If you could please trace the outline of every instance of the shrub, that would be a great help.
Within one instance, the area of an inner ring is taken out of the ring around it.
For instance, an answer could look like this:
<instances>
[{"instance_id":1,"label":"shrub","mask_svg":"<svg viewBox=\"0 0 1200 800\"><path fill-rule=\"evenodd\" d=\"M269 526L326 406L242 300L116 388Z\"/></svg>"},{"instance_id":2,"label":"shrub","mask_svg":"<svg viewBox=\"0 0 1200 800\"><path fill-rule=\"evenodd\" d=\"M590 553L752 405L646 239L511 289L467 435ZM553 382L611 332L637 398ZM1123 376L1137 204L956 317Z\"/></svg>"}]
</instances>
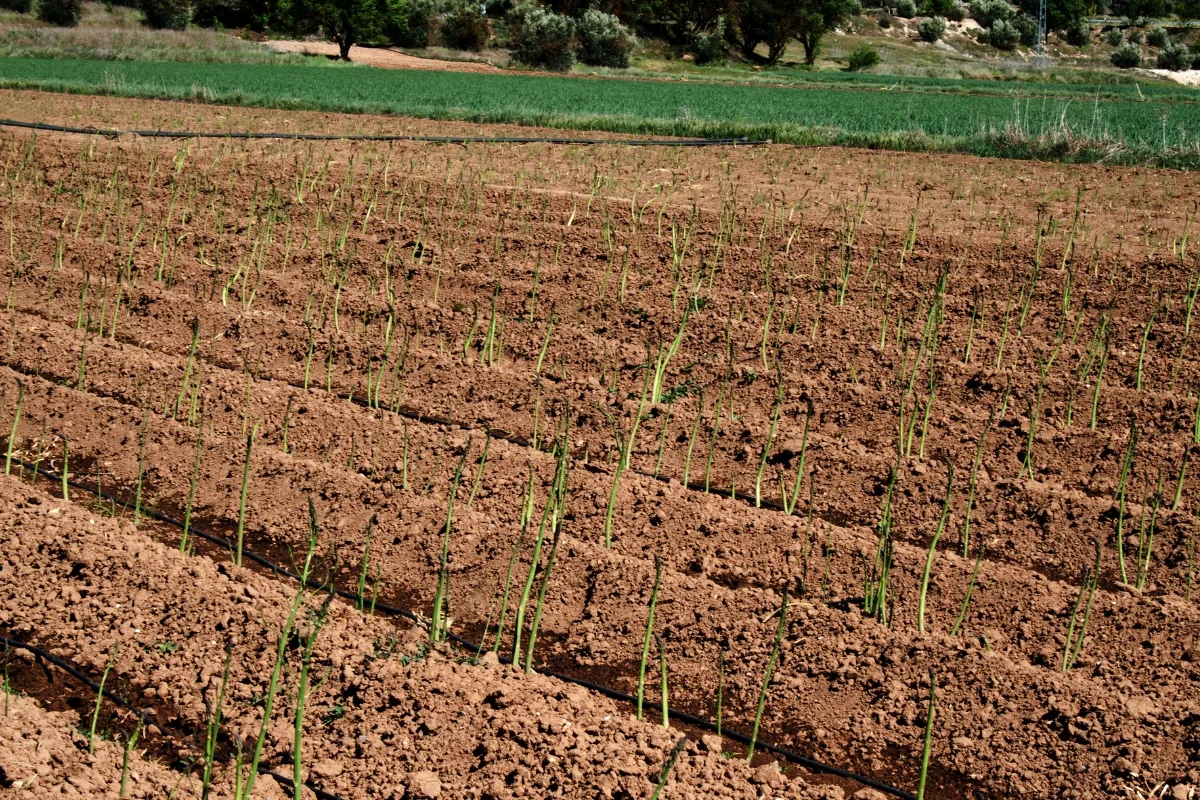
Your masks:
<instances>
[{"instance_id":1,"label":"shrub","mask_svg":"<svg viewBox=\"0 0 1200 800\"><path fill-rule=\"evenodd\" d=\"M1016 28L1020 36L1020 42L1023 46L1032 47L1036 45L1038 36L1038 25L1036 20L1031 16L1024 13L1020 13L1011 20L1012 25Z\"/></svg>"},{"instance_id":2,"label":"shrub","mask_svg":"<svg viewBox=\"0 0 1200 800\"><path fill-rule=\"evenodd\" d=\"M944 34L946 30L946 21L940 17L935 16L922 19L918 26L918 33L921 39L927 42L932 43L938 41Z\"/></svg>"},{"instance_id":3,"label":"shrub","mask_svg":"<svg viewBox=\"0 0 1200 800\"><path fill-rule=\"evenodd\" d=\"M1169 42L1169 38L1165 29L1160 26L1156 26L1147 32L1146 37L1146 41L1150 46L1158 48L1166 47Z\"/></svg>"},{"instance_id":4,"label":"shrub","mask_svg":"<svg viewBox=\"0 0 1200 800\"><path fill-rule=\"evenodd\" d=\"M1065 34L1065 38L1068 44L1078 47L1083 47L1090 43L1091 39L1091 34L1090 27L1084 20L1080 19L1071 25L1067 30Z\"/></svg>"},{"instance_id":5,"label":"shrub","mask_svg":"<svg viewBox=\"0 0 1200 800\"><path fill-rule=\"evenodd\" d=\"M695 57L695 64L719 63L725 59L725 51L726 21L724 16L720 16L713 30L707 33L696 35L693 39L691 48Z\"/></svg>"},{"instance_id":6,"label":"shrub","mask_svg":"<svg viewBox=\"0 0 1200 800\"><path fill-rule=\"evenodd\" d=\"M858 47L850 54L848 62L848 69L855 72L871 68L877 65L880 60L878 53L868 45L864 44Z\"/></svg>"},{"instance_id":7,"label":"shrub","mask_svg":"<svg viewBox=\"0 0 1200 800\"><path fill-rule=\"evenodd\" d=\"M37 8L37 16L43 21L52 25L63 27L76 27L82 14L82 0L39 0Z\"/></svg>"},{"instance_id":8,"label":"shrub","mask_svg":"<svg viewBox=\"0 0 1200 800\"><path fill-rule=\"evenodd\" d=\"M972 0L969 9L970 16L985 28L992 28L997 21L1009 21L1018 11L1005 0Z\"/></svg>"},{"instance_id":9,"label":"shrub","mask_svg":"<svg viewBox=\"0 0 1200 800\"><path fill-rule=\"evenodd\" d=\"M1191 66L1192 59L1188 49L1185 45L1168 42L1162 49L1158 55L1156 61L1157 68L1174 71L1185 70Z\"/></svg>"},{"instance_id":10,"label":"shrub","mask_svg":"<svg viewBox=\"0 0 1200 800\"><path fill-rule=\"evenodd\" d=\"M1105 39L1108 44L1112 46L1117 47L1123 43L1124 39L1122 30L1114 27L1109 29L1105 34Z\"/></svg>"},{"instance_id":11,"label":"shrub","mask_svg":"<svg viewBox=\"0 0 1200 800\"><path fill-rule=\"evenodd\" d=\"M468 0L460 0L447 9L442 26L442 39L446 46L460 50L477 51L483 49L488 43L490 36L486 18L479 3Z\"/></svg>"},{"instance_id":12,"label":"shrub","mask_svg":"<svg viewBox=\"0 0 1200 800\"><path fill-rule=\"evenodd\" d=\"M895 0L893 8L894 15L903 18L910 19L917 15L917 8L914 0Z\"/></svg>"},{"instance_id":13,"label":"shrub","mask_svg":"<svg viewBox=\"0 0 1200 800\"><path fill-rule=\"evenodd\" d=\"M1139 45L1143 44L1144 38L1142 32L1137 30L1130 30L1127 35L1127 41L1134 44Z\"/></svg>"},{"instance_id":14,"label":"shrub","mask_svg":"<svg viewBox=\"0 0 1200 800\"><path fill-rule=\"evenodd\" d=\"M965 7L957 1L950 4L943 15L946 19L957 22L961 22L965 19L966 15Z\"/></svg>"},{"instance_id":15,"label":"shrub","mask_svg":"<svg viewBox=\"0 0 1200 800\"><path fill-rule=\"evenodd\" d=\"M512 36L514 57L520 62L530 66L540 66L551 70L564 71L569 69L574 60L573 42L575 31L575 22L568 17L535 7L523 12L516 21L517 27Z\"/></svg>"},{"instance_id":16,"label":"shrub","mask_svg":"<svg viewBox=\"0 0 1200 800\"><path fill-rule=\"evenodd\" d=\"M577 24L577 32L579 39L578 57L580 61L590 65L617 68L625 68L629 66L634 39L615 15L605 13L593 7L583 14Z\"/></svg>"},{"instance_id":17,"label":"shrub","mask_svg":"<svg viewBox=\"0 0 1200 800\"><path fill-rule=\"evenodd\" d=\"M986 33L986 41L998 50L1012 51L1020 41L1021 37L1019 30L1010 22L1006 20L998 20Z\"/></svg>"},{"instance_id":18,"label":"shrub","mask_svg":"<svg viewBox=\"0 0 1200 800\"><path fill-rule=\"evenodd\" d=\"M193 11L190 0L141 0L141 7L145 24L150 27L156 29L184 30L191 20Z\"/></svg>"},{"instance_id":19,"label":"shrub","mask_svg":"<svg viewBox=\"0 0 1200 800\"><path fill-rule=\"evenodd\" d=\"M1129 69L1138 67L1141 63L1142 56L1140 48L1136 45L1131 43L1124 43L1116 48L1110 56L1111 63L1115 66L1121 69Z\"/></svg>"},{"instance_id":20,"label":"shrub","mask_svg":"<svg viewBox=\"0 0 1200 800\"><path fill-rule=\"evenodd\" d=\"M30 12L32 8L32 0L0 0L0 8L24 14Z\"/></svg>"},{"instance_id":21,"label":"shrub","mask_svg":"<svg viewBox=\"0 0 1200 800\"><path fill-rule=\"evenodd\" d=\"M878 24L881 29L888 29L892 27L892 19L890 15L885 12L879 15Z\"/></svg>"}]
</instances>

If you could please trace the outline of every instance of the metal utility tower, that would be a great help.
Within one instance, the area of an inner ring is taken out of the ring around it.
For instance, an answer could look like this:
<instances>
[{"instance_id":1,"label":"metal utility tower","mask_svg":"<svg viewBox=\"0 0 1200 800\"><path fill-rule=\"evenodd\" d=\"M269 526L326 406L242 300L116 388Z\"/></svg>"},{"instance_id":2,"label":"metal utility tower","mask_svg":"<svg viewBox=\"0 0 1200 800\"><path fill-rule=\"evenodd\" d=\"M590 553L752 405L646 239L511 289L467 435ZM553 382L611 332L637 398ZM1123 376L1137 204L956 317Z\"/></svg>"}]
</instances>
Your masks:
<instances>
[{"instance_id":1,"label":"metal utility tower","mask_svg":"<svg viewBox=\"0 0 1200 800\"><path fill-rule=\"evenodd\" d=\"M1036 56L1036 65L1040 68L1044 68L1047 64L1046 44L1047 30L1047 8L1046 4L1047 0L1039 0L1038 13L1038 20L1037 41L1035 50Z\"/></svg>"}]
</instances>

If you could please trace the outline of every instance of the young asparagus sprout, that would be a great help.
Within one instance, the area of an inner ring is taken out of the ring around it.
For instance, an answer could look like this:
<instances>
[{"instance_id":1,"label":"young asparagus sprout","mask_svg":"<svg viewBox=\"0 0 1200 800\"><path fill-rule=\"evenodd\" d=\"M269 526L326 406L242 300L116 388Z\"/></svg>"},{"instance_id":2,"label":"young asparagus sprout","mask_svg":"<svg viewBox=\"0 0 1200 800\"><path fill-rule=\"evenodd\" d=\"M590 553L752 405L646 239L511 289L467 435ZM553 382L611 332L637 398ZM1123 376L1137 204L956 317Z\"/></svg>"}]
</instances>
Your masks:
<instances>
[{"instance_id":1,"label":"young asparagus sprout","mask_svg":"<svg viewBox=\"0 0 1200 800\"><path fill-rule=\"evenodd\" d=\"M489 429L486 432L485 445L480 459L472 489L467 500L466 505L470 507L480 487L482 477L486 464L492 438Z\"/></svg>"},{"instance_id":2,"label":"young asparagus sprout","mask_svg":"<svg viewBox=\"0 0 1200 800\"><path fill-rule=\"evenodd\" d=\"M643 648L640 663L637 696L637 719L642 719L642 715L646 669L653 632L654 622L662 571L662 561L656 554L654 561L655 565L655 578L650 599L646 630L643 643Z\"/></svg>"},{"instance_id":3,"label":"young asparagus sprout","mask_svg":"<svg viewBox=\"0 0 1200 800\"><path fill-rule=\"evenodd\" d=\"M993 423L994 417L989 415L978 444L972 468L962 534L963 558L968 556L970 541L970 520L974 502L977 476L981 463L984 444L987 436Z\"/></svg>"},{"instance_id":4,"label":"young asparagus sprout","mask_svg":"<svg viewBox=\"0 0 1200 800\"><path fill-rule=\"evenodd\" d=\"M5 465L5 476L11 474L11 468L13 449L17 436L22 409L25 389L24 384L20 379L17 379L18 397L15 414L7 447Z\"/></svg>"},{"instance_id":5,"label":"young asparagus sprout","mask_svg":"<svg viewBox=\"0 0 1200 800\"><path fill-rule=\"evenodd\" d=\"M135 498L133 524L136 528L140 520L142 509L143 482L145 470L145 452L148 435L149 411L148 404L143 410L143 416L139 438L139 443L137 467L137 475L135 489Z\"/></svg>"},{"instance_id":6,"label":"young asparagus sprout","mask_svg":"<svg viewBox=\"0 0 1200 800\"><path fill-rule=\"evenodd\" d=\"M761 491L762 475L767 463L772 448L783 399L783 386L782 369L777 359L777 389L775 405L768 434L760 459L755 482L755 507L761 507Z\"/></svg>"},{"instance_id":7,"label":"young asparagus sprout","mask_svg":"<svg viewBox=\"0 0 1200 800\"><path fill-rule=\"evenodd\" d=\"M88 755L94 754L97 725L101 706L104 695L104 689L108 676L112 669L119 651L119 643L115 643L111 650L99 684L88 735Z\"/></svg>"},{"instance_id":8,"label":"young asparagus sprout","mask_svg":"<svg viewBox=\"0 0 1200 800\"><path fill-rule=\"evenodd\" d=\"M1102 551L1100 540L1095 541L1096 558L1093 567L1084 567L1078 596L1070 613L1061 672L1067 672L1073 667L1083 646L1094 598L1098 584ZM1080 618L1080 609L1082 605L1083 610L1082 618ZM1076 636L1077 625L1079 630Z\"/></svg>"},{"instance_id":9,"label":"young asparagus sprout","mask_svg":"<svg viewBox=\"0 0 1200 800\"><path fill-rule=\"evenodd\" d=\"M772 651L767 664L761 689L759 694L754 722L747 751L746 762L751 763L754 753L771 678L780 655L782 641L786 632L787 622L787 612L789 600L789 587L785 586L783 592L781 605L778 613L779 619Z\"/></svg>"},{"instance_id":10,"label":"young asparagus sprout","mask_svg":"<svg viewBox=\"0 0 1200 800\"><path fill-rule=\"evenodd\" d=\"M432 609L430 628L430 643L444 642L448 634L448 623L444 618L449 592L449 545L453 522L453 509L463 469L471 448L469 438L452 480L438 572L437 581Z\"/></svg>"},{"instance_id":11,"label":"young asparagus sprout","mask_svg":"<svg viewBox=\"0 0 1200 800\"><path fill-rule=\"evenodd\" d=\"M122 765L122 769L119 792L119 797L126 797L128 788L128 780L131 755L135 747L145 722L145 717L139 714L134 730L125 745L123 754Z\"/></svg>"},{"instance_id":12,"label":"young asparagus sprout","mask_svg":"<svg viewBox=\"0 0 1200 800\"><path fill-rule=\"evenodd\" d=\"M282 674L287 646L291 640L296 619L302 606L315 555L319 530L315 508L310 497L308 501L309 511L309 537L306 556L300 572L299 588L292 601L287 618L278 638L274 665L263 701L263 718L256 741L243 774L240 758L235 771L237 786L234 800L250 800L266 738L271 722L271 717Z\"/></svg>"},{"instance_id":13,"label":"young asparagus sprout","mask_svg":"<svg viewBox=\"0 0 1200 800\"><path fill-rule=\"evenodd\" d=\"M799 494L800 486L802 482L806 456L810 424L814 413L814 406L810 400L807 409L801 447L798 459L796 475L790 494L783 484L782 473L779 477L784 510L789 516L793 514Z\"/></svg>"},{"instance_id":14,"label":"young asparagus sprout","mask_svg":"<svg viewBox=\"0 0 1200 800\"><path fill-rule=\"evenodd\" d=\"M977 555L959 615L949 634L951 638L956 637L965 619L976 581L984 555L984 539L980 537L977 550Z\"/></svg>"},{"instance_id":15,"label":"young asparagus sprout","mask_svg":"<svg viewBox=\"0 0 1200 800\"><path fill-rule=\"evenodd\" d=\"M63 463L61 475L61 492L63 500L69 502L69 446L67 438L63 436Z\"/></svg>"},{"instance_id":16,"label":"young asparagus sprout","mask_svg":"<svg viewBox=\"0 0 1200 800\"><path fill-rule=\"evenodd\" d=\"M533 669L533 656L547 591L561 536L561 527L556 527L553 537L550 552L542 578L530 631L525 662L525 671L528 675Z\"/></svg>"},{"instance_id":17,"label":"young asparagus sprout","mask_svg":"<svg viewBox=\"0 0 1200 800\"><path fill-rule=\"evenodd\" d=\"M661 702L662 724L662 728L669 728L669 707L668 684L668 672L665 649L665 646L660 635L656 633L654 637L656 642L659 654L660 681L661 687Z\"/></svg>"},{"instance_id":18,"label":"young asparagus sprout","mask_svg":"<svg viewBox=\"0 0 1200 800\"><path fill-rule=\"evenodd\" d=\"M302 800L303 795L303 724L308 698L312 690L309 679L313 650L321 629L326 621L331 603L335 595L331 590L326 599L313 619L311 629L306 636L300 637L303 649L295 701L294 716L292 760L293 766L293 800Z\"/></svg>"},{"instance_id":19,"label":"young asparagus sprout","mask_svg":"<svg viewBox=\"0 0 1200 800\"><path fill-rule=\"evenodd\" d=\"M216 754L219 734L223 718L223 711L229 674L232 652L227 650L222 677L217 696L210 711L205 731L203 765L201 776L201 800L208 800L213 773L216 763Z\"/></svg>"},{"instance_id":20,"label":"young asparagus sprout","mask_svg":"<svg viewBox=\"0 0 1200 800\"><path fill-rule=\"evenodd\" d=\"M662 791L665 786L669 776L670 772L683 748L688 741L688 736L682 736L676 743L666 761L661 772L656 786L650 800L658 800Z\"/></svg>"},{"instance_id":21,"label":"young asparagus sprout","mask_svg":"<svg viewBox=\"0 0 1200 800\"><path fill-rule=\"evenodd\" d=\"M930 686L929 703L928 703L922 755L920 769L917 796L917 800L924 800L931 751L933 726L936 712L936 675L932 668L929 670Z\"/></svg>"},{"instance_id":22,"label":"young asparagus sprout","mask_svg":"<svg viewBox=\"0 0 1200 800\"><path fill-rule=\"evenodd\" d=\"M373 528L377 521L374 514L367 521L365 532L365 542L356 589L356 607L360 612L366 609L366 584L369 567Z\"/></svg>"},{"instance_id":23,"label":"young asparagus sprout","mask_svg":"<svg viewBox=\"0 0 1200 800\"><path fill-rule=\"evenodd\" d=\"M193 470L189 485L188 498L184 513L184 521L179 548L181 552L188 553L190 541L189 537L191 520L195 498L197 485L199 480L203 450L204 418L203 402L200 403L199 422L197 429L197 437Z\"/></svg>"},{"instance_id":24,"label":"young asparagus sprout","mask_svg":"<svg viewBox=\"0 0 1200 800\"><path fill-rule=\"evenodd\" d=\"M242 565L243 545L248 489L251 466L251 459L253 444L260 424L256 422L247 437L244 463L243 478L240 495L238 522L236 532L236 537L234 557L234 564L239 567Z\"/></svg>"},{"instance_id":25,"label":"young asparagus sprout","mask_svg":"<svg viewBox=\"0 0 1200 800\"><path fill-rule=\"evenodd\" d=\"M947 521L953 489L954 470L952 462L947 459L947 488L942 511L935 531L928 549L918 597L918 632L925 633L926 602L927 594L936 547Z\"/></svg>"}]
</instances>

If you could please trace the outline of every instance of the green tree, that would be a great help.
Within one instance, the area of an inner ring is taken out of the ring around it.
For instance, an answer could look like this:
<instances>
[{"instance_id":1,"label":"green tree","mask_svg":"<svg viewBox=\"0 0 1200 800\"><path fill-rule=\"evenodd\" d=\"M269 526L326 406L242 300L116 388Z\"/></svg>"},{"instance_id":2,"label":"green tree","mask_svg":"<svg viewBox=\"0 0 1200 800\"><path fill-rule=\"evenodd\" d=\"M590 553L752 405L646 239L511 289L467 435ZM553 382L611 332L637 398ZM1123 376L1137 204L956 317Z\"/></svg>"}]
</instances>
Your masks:
<instances>
[{"instance_id":1,"label":"green tree","mask_svg":"<svg viewBox=\"0 0 1200 800\"><path fill-rule=\"evenodd\" d=\"M1050 30L1059 31L1067 31L1086 16L1088 4L1085 0L1046 0L1047 14L1047 25ZM1036 20L1038 13L1039 0L1019 0L1018 7Z\"/></svg>"},{"instance_id":2,"label":"green tree","mask_svg":"<svg viewBox=\"0 0 1200 800\"><path fill-rule=\"evenodd\" d=\"M858 0L794 0L802 9L798 16L796 32L794 36L803 46L805 53L805 63L810 65L814 63L818 52L820 41L826 32L840 25L850 16L860 11Z\"/></svg>"},{"instance_id":3,"label":"green tree","mask_svg":"<svg viewBox=\"0 0 1200 800\"><path fill-rule=\"evenodd\" d=\"M692 46L697 38L715 28L721 15L726 13L726 0L628 0L621 4L621 8L602 9L618 15L623 21L652 38L661 38L676 46Z\"/></svg>"},{"instance_id":4,"label":"green tree","mask_svg":"<svg viewBox=\"0 0 1200 800\"><path fill-rule=\"evenodd\" d=\"M354 44L379 41L385 37L388 29L394 25L396 15L403 13L404 7L397 1L394 6L386 0L293 0L290 9L290 21L299 33L315 33L319 31L328 39L338 45L340 57L348 62L350 50Z\"/></svg>"},{"instance_id":5,"label":"green tree","mask_svg":"<svg viewBox=\"0 0 1200 800\"><path fill-rule=\"evenodd\" d=\"M732 0L729 6L729 26L726 34L727 38L748 60L773 66L782 55L788 42L795 36L799 29L799 18L802 4L796 0ZM759 44L767 44L767 54L764 58L756 52Z\"/></svg>"},{"instance_id":6,"label":"green tree","mask_svg":"<svg viewBox=\"0 0 1200 800\"><path fill-rule=\"evenodd\" d=\"M860 10L856 0L732 0L729 7L730 25L727 32L728 40L740 50L745 58L773 66L782 55L788 42L794 38L804 47L806 64L814 63L821 38L829 30L839 25L850 15ZM756 52L759 44L767 44L767 54L764 58Z\"/></svg>"}]
</instances>

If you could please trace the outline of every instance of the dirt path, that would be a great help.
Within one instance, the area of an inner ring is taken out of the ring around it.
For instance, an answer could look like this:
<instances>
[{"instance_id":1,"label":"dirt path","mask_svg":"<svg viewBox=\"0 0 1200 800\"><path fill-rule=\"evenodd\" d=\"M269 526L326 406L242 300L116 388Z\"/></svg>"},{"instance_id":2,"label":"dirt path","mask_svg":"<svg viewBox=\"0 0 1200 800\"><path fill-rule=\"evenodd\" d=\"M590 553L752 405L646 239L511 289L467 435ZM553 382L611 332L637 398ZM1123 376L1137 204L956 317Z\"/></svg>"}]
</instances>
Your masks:
<instances>
[{"instance_id":1,"label":"dirt path","mask_svg":"<svg viewBox=\"0 0 1200 800\"><path fill-rule=\"evenodd\" d=\"M479 73L503 73L507 71L491 64L476 62L443 60L413 56L394 49L354 46L350 52L351 61L382 68L417 70L448 71ZM281 52L292 52L336 58L340 56L337 44L323 41L301 40L266 40L263 45Z\"/></svg>"}]
</instances>

